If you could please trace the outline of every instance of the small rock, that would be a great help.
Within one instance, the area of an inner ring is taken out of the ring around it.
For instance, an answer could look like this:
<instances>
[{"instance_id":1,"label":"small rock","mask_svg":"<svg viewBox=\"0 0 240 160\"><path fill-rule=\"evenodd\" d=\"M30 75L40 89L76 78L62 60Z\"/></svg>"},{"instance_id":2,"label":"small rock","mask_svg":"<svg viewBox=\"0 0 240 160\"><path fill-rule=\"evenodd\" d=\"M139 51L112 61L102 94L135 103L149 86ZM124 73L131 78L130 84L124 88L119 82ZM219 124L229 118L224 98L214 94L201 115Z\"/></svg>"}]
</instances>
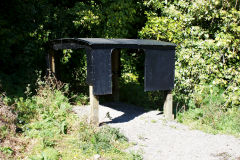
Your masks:
<instances>
[{"instance_id":1,"label":"small rock","mask_svg":"<svg viewBox=\"0 0 240 160\"><path fill-rule=\"evenodd\" d=\"M94 160L99 160L101 156L98 154L97 154L93 156Z\"/></svg>"}]
</instances>

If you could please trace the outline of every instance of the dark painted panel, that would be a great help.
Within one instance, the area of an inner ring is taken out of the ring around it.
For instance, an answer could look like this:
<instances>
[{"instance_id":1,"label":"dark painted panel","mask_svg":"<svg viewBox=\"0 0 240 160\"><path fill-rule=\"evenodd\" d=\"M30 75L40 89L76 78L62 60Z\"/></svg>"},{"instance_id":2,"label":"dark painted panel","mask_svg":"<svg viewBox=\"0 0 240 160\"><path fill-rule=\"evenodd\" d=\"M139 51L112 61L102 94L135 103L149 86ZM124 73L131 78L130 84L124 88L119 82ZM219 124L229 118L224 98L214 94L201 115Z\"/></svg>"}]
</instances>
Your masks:
<instances>
[{"instance_id":1,"label":"dark painted panel","mask_svg":"<svg viewBox=\"0 0 240 160\"><path fill-rule=\"evenodd\" d=\"M86 80L89 85L93 85L93 71L92 56L92 50L90 48L86 47L86 51L87 61L87 79Z\"/></svg>"},{"instance_id":2,"label":"dark painted panel","mask_svg":"<svg viewBox=\"0 0 240 160\"><path fill-rule=\"evenodd\" d=\"M93 91L94 95L99 95L112 94L112 80L111 61L111 50L113 49L93 49L95 50L91 50L91 58L90 58L92 62L92 72L91 77L92 75ZM89 78L91 78L90 76Z\"/></svg>"},{"instance_id":3,"label":"dark painted panel","mask_svg":"<svg viewBox=\"0 0 240 160\"><path fill-rule=\"evenodd\" d=\"M145 91L168 90L172 90L174 87L174 82L175 62L175 50L145 50L145 75L144 79L145 87Z\"/></svg>"},{"instance_id":4,"label":"dark painted panel","mask_svg":"<svg viewBox=\"0 0 240 160\"><path fill-rule=\"evenodd\" d=\"M84 46L77 43L57 43L53 45L53 49L55 50L70 49L77 49L84 48Z\"/></svg>"}]
</instances>

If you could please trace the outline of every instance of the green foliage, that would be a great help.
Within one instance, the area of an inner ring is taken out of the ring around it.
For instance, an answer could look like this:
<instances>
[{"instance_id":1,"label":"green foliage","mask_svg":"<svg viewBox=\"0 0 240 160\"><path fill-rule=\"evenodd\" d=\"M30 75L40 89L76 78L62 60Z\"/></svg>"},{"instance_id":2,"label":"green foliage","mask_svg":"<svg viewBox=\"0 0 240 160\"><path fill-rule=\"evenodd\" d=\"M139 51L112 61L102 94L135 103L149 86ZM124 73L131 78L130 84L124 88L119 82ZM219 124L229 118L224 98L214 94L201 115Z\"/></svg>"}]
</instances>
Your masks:
<instances>
[{"instance_id":1,"label":"green foliage","mask_svg":"<svg viewBox=\"0 0 240 160\"><path fill-rule=\"evenodd\" d=\"M83 105L87 105L89 102L89 97L88 96L81 93L80 94L75 96L74 98L74 102L78 105L82 106Z\"/></svg>"},{"instance_id":2,"label":"green foliage","mask_svg":"<svg viewBox=\"0 0 240 160\"><path fill-rule=\"evenodd\" d=\"M205 130L205 131L213 133L224 133L231 134L239 136L240 130L240 111L237 107L231 108L227 108L224 104L226 103L223 98L223 96L224 92L215 87L209 86L205 86L201 94L197 93L193 94L195 95L193 99L191 100L189 105L190 109L186 112L180 113L177 117L178 121L189 125L193 128Z\"/></svg>"},{"instance_id":3,"label":"green foliage","mask_svg":"<svg viewBox=\"0 0 240 160\"><path fill-rule=\"evenodd\" d=\"M60 90L64 85L60 84L56 84L54 88L53 83L51 78L49 78L47 82L43 83L39 88L36 96L31 97L31 99L27 99L25 102L27 103L27 106L33 106L34 114L34 115L31 119L32 122L24 125L25 130L25 134L26 134L31 137L43 137L43 142L47 145L45 146L50 146L54 144L51 141L49 142L48 138L52 138L53 137L57 135L55 134L66 134L68 125L67 118L69 116L69 112L71 108L71 106L68 102L68 100ZM19 106L17 107L21 109L25 107ZM36 119L33 123L32 119L33 120L32 118ZM25 103L21 103L25 105L26 105ZM48 139L44 139L45 137ZM26 115L26 112L25 114L22 115ZM38 82L41 83L43 82ZM56 82L59 83L61 82Z\"/></svg>"},{"instance_id":4,"label":"green foliage","mask_svg":"<svg viewBox=\"0 0 240 160\"><path fill-rule=\"evenodd\" d=\"M3 125L5 126L1 126L0 129L0 139L3 139L9 134L9 130L8 130L7 126Z\"/></svg>"},{"instance_id":5,"label":"green foliage","mask_svg":"<svg viewBox=\"0 0 240 160\"><path fill-rule=\"evenodd\" d=\"M61 61L63 64L68 62L71 57L71 53L74 52L70 49L64 49L63 52L63 56L61 60Z\"/></svg>"},{"instance_id":6,"label":"green foliage","mask_svg":"<svg viewBox=\"0 0 240 160\"><path fill-rule=\"evenodd\" d=\"M130 76L126 76L128 77L127 79L129 80L122 80L120 84L120 99L122 102L126 102L132 104L143 107L147 110L152 109L158 109L162 110L163 109L162 107L164 96L162 91L150 92L144 92L144 86L136 82L132 81L129 77L132 77L132 75Z\"/></svg>"},{"instance_id":7,"label":"green foliage","mask_svg":"<svg viewBox=\"0 0 240 160\"><path fill-rule=\"evenodd\" d=\"M239 49L239 25L240 12L236 8L232 8L223 2L213 1L174 1L145 1L145 5L152 9L146 13L148 19L144 28L138 34L143 38L148 38L169 41L173 42L177 44L176 58L176 69L175 94L179 100L186 104L194 95L193 93L201 93L205 84L211 84L219 87L225 90L223 97L225 100L227 106L240 106L240 91L239 87L240 79L240 72L239 68L240 64Z\"/></svg>"},{"instance_id":8,"label":"green foliage","mask_svg":"<svg viewBox=\"0 0 240 160\"><path fill-rule=\"evenodd\" d=\"M120 150L116 148L117 144L122 143L126 143L127 141L126 137L125 137L120 133L118 129L108 127L104 127L98 130L95 130L89 126L85 124L81 123L80 126L80 136L79 134L80 145L79 143L81 150L82 148L83 153L93 155L97 153L99 154L101 153L113 151L112 152L120 153L121 152Z\"/></svg>"},{"instance_id":9,"label":"green foliage","mask_svg":"<svg viewBox=\"0 0 240 160\"><path fill-rule=\"evenodd\" d=\"M45 159L49 160L68 159L73 159L77 157L80 159L85 159L91 157L95 154L99 154L103 157L114 159L136 159L141 156L126 153L122 150L129 146L126 138L116 129L108 127L103 127L99 129L79 121L79 120L75 114L71 113L71 106L66 96L68 89L65 84L58 81L53 77L48 77L43 81L39 80L37 81L38 87L36 95L26 98L20 98L19 101L16 100L17 109L19 113L18 121L25 121L20 125L23 129L23 136L34 141L36 143L30 152L25 153L25 157L34 160L40 160ZM66 145L68 146L70 150L66 150ZM28 105L31 109L26 109Z\"/></svg>"},{"instance_id":10,"label":"green foliage","mask_svg":"<svg viewBox=\"0 0 240 160\"><path fill-rule=\"evenodd\" d=\"M65 95L63 91L66 91L67 87L62 83L57 81L52 77L46 77L45 81L37 80L38 88L36 96L29 97L25 99L20 97L19 100L16 100L16 109L18 112L18 121L23 129L25 136L29 138L38 140L39 146L34 148L35 152L31 159L50 159L55 160L59 159L59 155L58 151L54 151L55 149L57 139L63 135L67 134L68 130L71 128L69 123L73 119L73 115L70 114L71 105L69 104L68 99Z\"/></svg>"},{"instance_id":11,"label":"green foliage","mask_svg":"<svg viewBox=\"0 0 240 160\"><path fill-rule=\"evenodd\" d=\"M66 140L71 134L74 116L70 112L71 106L64 92L69 88L72 95L81 92L71 100L82 105L88 103L86 79L86 57L83 51L65 50L56 54L56 71L59 79L71 85L56 85L55 80L43 82L37 79L46 73L45 57L49 48L48 41L56 38L71 37L134 38L138 37L142 38L169 41L177 44L176 57L175 86L175 100L178 106L187 106L190 111L179 114L178 121L216 132L239 134L240 78L240 36L240 20L239 1L234 0L228 1L210 1L204 0L200 1L174 0L169 1L151 0L138 1L130 0L124 0L114 1L110 0L70 1L29 0L25 1L2 1L0 13L0 65L0 93L5 92L9 96L2 101L10 105L14 103L18 114L17 121L19 126L25 130L23 134L32 139L37 139L38 143L32 153L34 159L69 159L69 156L87 159L81 152L92 154L101 152L105 156L114 159L141 159L138 154L127 155L117 147L121 142L125 142L117 130L111 129L96 130L88 126L80 132L81 139ZM123 77L121 91L121 100L149 108L154 108L162 103L163 92L149 92L143 93L143 70L144 54L138 54L143 51L125 50L122 54L121 61L123 68ZM60 149L63 142L74 150L70 153ZM1 127L1 139L8 134L8 128ZM74 145L81 143L81 147Z\"/></svg>"},{"instance_id":12,"label":"green foliage","mask_svg":"<svg viewBox=\"0 0 240 160\"><path fill-rule=\"evenodd\" d=\"M13 154L14 151L9 147L1 147L0 145L0 151L6 154L10 154L9 155Z\"/></svg>"},{"instance_id":13,"label":"green foliage","mask_svg":"<svg viewBox=\"0 0 240 160\"><path fill-rule=\"evenodd\" d=\"M162 110L163 99L164 99L163 91L148 92L144 92L144 56L143 51L131 50L123 50L121 53L121 62L122 68L121 68L120 89L120 101L130 103L139 106L143 107L148 110L149 109L160 109Z\"/></svg>"},{"instance_id":14,"label":"green foliage","mask_svg":"<svg viewBox=\"0 0 240 160\"><path fill-rule=\"evenodd\" d=\"M76 3L71 13L76 17L73 21L74 25L80 30L86 31L88 31L91 37L101 37L112 38L121 37L125 38L130 37L135 34L136 35L137 33L134 27L141 19L137 15L142 13L136 12L141 8L141 4L132 0L128 1L124 0L115 1L109 0L99 0L101 1L96 1L82 2Z\"/></svg>"},{"instance_id":15,"label":"green foliage","mask_svg":"<svg viewBox=\"0 0 240 160\"><path fill-rule=\"evenodd\" d=\"M170 1L150 0L145 0L144 5L150 10L146 11L147 21L145 25L139 33L140 37L168 41L172 42L177 44L176 52L175 89L175 101L177 101L177 107L182 106L190 109L186 112L178 114L178 121L213 132L229 133L239 135L239 120L240 92L240 43L239 30L240 24L238 20L240 18L239 1L209 1L205 0L201 1L182 1L174 0Z\"/></svg>"},{"instance_id":16,"label":"green foliage","mask_svg":"<svg viewBox=\"0 0 240 160\"><path fill-rule=\"evenodd\" d=\"M33 156L30 156L29 159L32 160L59 160L60 156L58 151L56 149L52 148L48 148L44 149L41 153L41 154Z\"/></svg>"},{"instance_id":17,"label":"green foliage","mask_svg":"<svg viewBox=\"0 0 240 160\"><path fill-rule=\"evenodd\" d=\"M2 86L0 92L6 92L9 97L8 104L15 104L18 115L17 119L18 125L23 131L23 135L29 138L37 141L37 143L31 152L28 158L37 159L59 159L57 152L62 159L69 159L69 155L79 155L80 159L84 159L78 149L71 143L63 138L69 138L74 116L70 112L71 106L67 97L62 91L63 89L56 88L55 83L51 83L37 80L45 74L46 68L45 61L46 55L49 49L48 42L53 39L67 37L104 37L115 38L120 37L129 38L137 36L137 28L141 28L144 21L141 17L143 14L140 1L128 1L124 0L118 1L107 0L93 1L53 1L45 0L33 1L35 0L23 1L17 0L9 2L2 2L2 8L0 12L0 53L1 56L0 61L0 86ZM88 104L88 98L86 95L88 88L85 81L86 77L86 57L84 51L79 50L75 51L68 50L64 50L63 53L57 52L56 57L56 70L58 79L70 84L71 96L80 92L80 94L71 100L79 104ZM128 154L121 151L114 153L110 152L105 157L115 157L111 159L131 159ZM62 143L61 138L66 141L72 147L75 152L66 154L62 150L57 148ZM38 84L35 84L36 80ZM24 92L27 87L27 91ZM57 151L51 151L52 149Z\"/></svg>"},{"instance_id":18,"label":"green foliage","mask_svg":"<svg viewBox=\"0 0 240 160\"><path fill-rule=\"evenodd\" d=\"M3 7L0 12L0 25L1 29L0 34L0 49L1 55L0 62L1 66L0 71L0 80L3 87L3 90L7 92L8 96L15 97L24 97L24 91L28 84L34 87L34 82L37 81L39 70L43 76L46 70L46 64L45 59L49 48L48 41L56 38L73 37L90 37L127 38L136 37L138 29L142 28L145 18L142 11L142 5L141 1L126 0L114 1L110 0L88 1L74 1L58 2L46 0L41 0L37 1L31 0L24 2L17 0L15 1L2 3ZM76 51L64 50L63 53L57 52L56 57L57 66L56 68L59 79L70 84L70 88L75 92L86 92L83 86L86 86L85 80L86 74L86 66L84 54L80 51Z\"/></svg>"},{"instance_id":19,"label":"green foliage","mask_svg":"<svg viewBox=\"0 0 240 160\"><path fill-rule=\"evenodd\" d=\"M143 158L141 154L137 152L130 152L133 160L143 160Z\"/></svg>"}]
</instances>

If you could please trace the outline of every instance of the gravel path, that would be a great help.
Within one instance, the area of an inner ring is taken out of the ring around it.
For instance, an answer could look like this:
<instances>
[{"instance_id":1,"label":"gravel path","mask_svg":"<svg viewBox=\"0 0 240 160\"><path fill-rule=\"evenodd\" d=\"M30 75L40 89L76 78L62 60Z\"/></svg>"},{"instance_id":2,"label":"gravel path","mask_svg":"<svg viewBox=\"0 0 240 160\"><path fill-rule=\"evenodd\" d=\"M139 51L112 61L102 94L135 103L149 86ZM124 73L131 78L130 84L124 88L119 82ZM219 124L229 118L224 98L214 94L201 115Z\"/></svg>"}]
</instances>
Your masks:
<instances>
[{"instance_id":1,"label":"gravel path","mask_svg":"<svg viewBox=\"0 0 240 160\"><path fill-rule=\"evenodd\" d=\"M138 151L143 154L144 160L240 160L240 139L227 135L215 135L209 134L196 130L191 130L187 127L174 121L166 121L163 116L159 111L153 111L145 112L142 108L127 104L121 103L108 103L100 106L100 122L105 123L112 127L120 128L121 131L132 143L137 144L127 150ZM80 117L88 115L90 108L89 106L80 106L73 109ZM110 118L105 115L109 112Z\"/></svg>"}]
</instances>

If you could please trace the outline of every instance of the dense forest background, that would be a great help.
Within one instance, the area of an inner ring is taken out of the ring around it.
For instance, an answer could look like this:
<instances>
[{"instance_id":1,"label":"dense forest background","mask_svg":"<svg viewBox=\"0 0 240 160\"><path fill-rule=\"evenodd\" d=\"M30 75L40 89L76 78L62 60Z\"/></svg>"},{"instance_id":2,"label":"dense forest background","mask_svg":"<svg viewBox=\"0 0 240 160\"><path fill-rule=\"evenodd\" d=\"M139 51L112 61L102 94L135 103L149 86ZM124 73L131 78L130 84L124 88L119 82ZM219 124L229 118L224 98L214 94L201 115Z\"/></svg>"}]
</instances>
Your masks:
<instances>
[{"instance_id":1,"label":"dense forest background","mask_svg":"<svg viewBox=\"0 0 240 160\"><path fill-rule=\"evenodd\" d=\"M61 1L41 0L37 1L33 0L24 1L16 0L1 1L0 28L0 43L1 59L0 78L3 91L10 95L14 95L24 93L27 85L35 83L37 76L45 74L46 66L45 58L48 51L48 41L53 39L67 37L92 37L115 38L139 38L154 39L173 42L177 44L175 93L177 97L187 105L189 102L198 104L202 102L195 94L204 94L205 90L210 87L210 90L217 87L219 91L223 91L223 97L225 102L224 106L236 106L240 104L239 98L240 94L239 85L240 81L239 34L240 30L239 21L239 4L238 0L220 1L160 1L156 0L142 1L127 1L123 0L117 1L106 0L84 1ZM85 63L82 55L70 53L68 50L63 53L58 53L62 68L59 72L63 75L65 81L77 80L83 82L85 77L85 71L83 71ZM138 62L142 58L135 54L132 54L132 61ZM141 72L142 67L135 67L136 69L132 72ZM135 62L124 62L127 66ZM78 58L69 58L72 56L78 56Z\"/></svg>"},{"instance_id":2,"label":"dense forest background","mask_svg":"<svg viewBox=\"0 0 240 160\"><path fill-rule=\"evenodd\" d=\"M240 109L240 13L240 1L236 0L123 0L91 0L87 1L71 0L5 0L0 2L0 93L8 98L8 103L13 103L20 99L36 94L37 83L46 73L46 55L49 49L48 42L56 38L73 37L129 38L152 39L177 43L174 99L174 106L179 112L178 121L189 123L193 121L210 126L215 129L235 133L240 133L239 117ZM75 94L82 99L86 98L88 89L85 82L86 74L86 58L81 51L64 50L57 53L57 71L58 79L69 84L70 95ZM126 96L132 87L136 94L141 91L136 88L143 85L143 69L144 54L137 54L130 50L124 50L122 54L123 75L123 82L127 87L122 89ZM153 101L155 106L163 94L157 93L143 93L131 102L140 101L139 104L144 104L143 100ZM140 98L143 96L148 98ZM182 112L187 109L187 112Z\"/></svg>"}]
</instances>

